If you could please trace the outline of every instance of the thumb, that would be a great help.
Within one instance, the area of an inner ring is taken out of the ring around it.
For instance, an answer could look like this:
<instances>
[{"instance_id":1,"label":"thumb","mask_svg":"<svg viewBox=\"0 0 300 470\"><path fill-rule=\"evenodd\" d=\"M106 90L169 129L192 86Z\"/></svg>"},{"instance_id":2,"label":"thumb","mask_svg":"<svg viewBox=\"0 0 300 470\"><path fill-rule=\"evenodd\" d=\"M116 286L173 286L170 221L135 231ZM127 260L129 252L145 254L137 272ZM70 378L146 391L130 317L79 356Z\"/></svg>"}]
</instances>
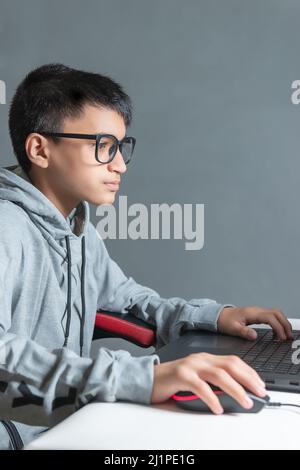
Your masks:
<instances>
[{"instance_id":1,"label":"thumb","mask_svg":"<svg viewBox=\"0 0 300 470\"><path fill-rule=\"evenodd\" d=\"M238 323L236 326L236 335L249 340L254 340L257 338L257 334L255 330L251 328L244 325Z\"/></svg>"}]
</instances>

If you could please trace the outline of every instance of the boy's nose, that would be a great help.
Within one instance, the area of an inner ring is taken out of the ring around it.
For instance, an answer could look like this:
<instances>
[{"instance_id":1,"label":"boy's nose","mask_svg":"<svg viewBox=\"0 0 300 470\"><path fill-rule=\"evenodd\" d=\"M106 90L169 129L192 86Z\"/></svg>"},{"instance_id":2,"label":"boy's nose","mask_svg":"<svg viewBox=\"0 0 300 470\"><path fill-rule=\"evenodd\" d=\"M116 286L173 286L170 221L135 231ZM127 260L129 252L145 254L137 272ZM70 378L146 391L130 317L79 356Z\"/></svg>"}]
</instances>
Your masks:
<instances>
[{"instance_id":1,"label":"boy's nose","mask_svg":"<svg viewBox=\"0 0 300 470\"><path fill-rule=\"evenodd\" d=\"M116 171L120 173L124 173L127 171L127 167L124 161L124 159L119 149L118 150L114 158L108 165L110 167L111 171Z\"/></svg>"}]
</instances>

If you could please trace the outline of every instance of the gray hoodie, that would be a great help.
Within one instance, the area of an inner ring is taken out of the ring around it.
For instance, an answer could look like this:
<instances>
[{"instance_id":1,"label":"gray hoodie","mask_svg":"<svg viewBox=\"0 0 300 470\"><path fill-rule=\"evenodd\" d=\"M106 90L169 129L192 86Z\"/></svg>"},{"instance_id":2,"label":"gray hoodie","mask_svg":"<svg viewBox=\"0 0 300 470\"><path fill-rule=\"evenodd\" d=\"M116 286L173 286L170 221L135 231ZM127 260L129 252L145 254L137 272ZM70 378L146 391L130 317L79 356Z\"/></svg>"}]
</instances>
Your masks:
<instances>
[{"instance_id":1,"label":"gray hoodie","mask_svg":"<svg viewBox=\"0 0 300 470\"><path fill-rule=\"evenodd\" d=\"M89 219L89 204L82 200L67 218L31 182L19 165L0 169L0 379L0 449L21 447L83 406L92 401L114 402L120 400L146 404L151 404L154 365L159 363L159 358L156 354L134 357L128 352L121 350L113 351L101 346L94 360L90 356L96 310L100 308L114 312L127 313L131 309L135 316L156 327L156 348L178 338L183 329L201 328L216 331L218 315L224 306L210 299L161 298L157 292L139 284L131 277L127 277L117 264L110 257L103 241Z\"/></svg>"}]
</instances>

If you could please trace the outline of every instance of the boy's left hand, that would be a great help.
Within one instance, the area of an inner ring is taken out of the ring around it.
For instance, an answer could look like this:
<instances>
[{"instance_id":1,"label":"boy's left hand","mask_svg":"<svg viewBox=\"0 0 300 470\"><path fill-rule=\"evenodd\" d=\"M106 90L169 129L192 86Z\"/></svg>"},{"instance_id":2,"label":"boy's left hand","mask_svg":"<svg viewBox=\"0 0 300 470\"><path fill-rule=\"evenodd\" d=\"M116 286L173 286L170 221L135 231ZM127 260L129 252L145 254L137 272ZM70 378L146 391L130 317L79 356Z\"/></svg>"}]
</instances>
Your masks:
<instances>
[{"instance_id":1,"label":"boy's left hand","mask_svg":"<svg viewBox=\"0 0 300 470\"><path fill-rule=\"evenodd\" d=\"M270 325L280 341L281 340L293 339L292 328L291 324L281 310L279 309L266 308L257 306L247 306L245 307L225 307L220 313L217 324L218 332L225 333L230 335L239 336L249 340L254 340L257 338L257 334L255 330L246 326L252 324L260 324L262 323Z\"/></svg>"}]
</instances>

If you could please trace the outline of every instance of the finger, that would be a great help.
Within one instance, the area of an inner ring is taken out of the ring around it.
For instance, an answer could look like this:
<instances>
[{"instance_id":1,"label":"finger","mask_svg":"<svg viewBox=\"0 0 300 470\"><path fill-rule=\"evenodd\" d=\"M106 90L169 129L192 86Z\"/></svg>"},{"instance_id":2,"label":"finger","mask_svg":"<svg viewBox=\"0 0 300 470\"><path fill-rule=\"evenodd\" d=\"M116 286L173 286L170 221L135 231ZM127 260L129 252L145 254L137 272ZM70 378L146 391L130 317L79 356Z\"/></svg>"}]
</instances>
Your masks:
<instances>
[{"instance_id":1,"label":"finger","mask_svg":"<svg viewBox=\"0 0 300 470\"><path fill-rule=\"evenodd\" d=\"M244 388L235 380L223 369L216 369L210 373L209 381L214 385L216 385L222 389L226 393L233 397L243 408L249 409L253 406L253 402L248 396Z\"/></svg>"},{"instance_id":2,"label":"finger","mask_svg":"<svg viewBox=\"0 0 300 470\"><path fill-rule=\"evenodd\" d=\"M235 325L233 326L234 330L234 334L248 340L254 340L257 338L257 334L255 330L249 327L238 322L235 322Z\"/></svg>"},{"instance_id":3,"label":"finger","mask_svg":"<svg viewBox=\"0 0 300 470\"><path fill-rule=\"evenodd\" d=\"M265 383L256 371L244 361L237 356L232 355L228 356L220 356L222 359L220 366L225 369L228 373L238 380L239 378L244 379L242 378L247 378L251 381L252 385L258 389L261 388L265 389ZM242 383L247 386L245 382Z\"/></svg>"},{"instance_id":4,"label":"finger","mask_svg":"<svg viewBox=\"0 0 300 470\"><path fill-rule=\"evenodd\" d=\"M278 320L274 313L274 311L271 313L264 311L263 313L255 314L257 315L252 315L250 319L249 315L247 318L247 323L265 323L269 325L270 325L277 337L281 340L286 340L286 335L283 327L279 321Z\"/></svg>"},{"instance_id":5,"label":"finger","mask_svg":"<svg viewBox=\"0 0 300 470\"><path fill-rule=\"evenodd\" d=\"M190 386L189 387L193 393L195 393L209 408L213 413L218 414L222 414L224 410L221 405L219 400L216 395L208 384L197 376L197 377L194 383Z\"/></svg>"},{"instance_id":6,"label":"finger","mask_svg":"<svg viewBox=\"0 0 300 470\"><path fill-rule=\"evenodd\" d=\"M270 325L278 338L281 340L285 340L287 339L285 331L283 327L274 314L275 313L269 313L265 312L265 313L260 314L258 318L256 319L257 323L265 323Z\"/></svg>"},{"instance_id":7,"label":"finger","mask_svg":"<svg viewBox=\"0 0 300 470\"><path fill-rule=\"evenodd\" d=\"M283 313L279 310L277 311L275 311L275 315L278 320L282 325L284 329L288 339L293 339L293 331L291 323L289 321Z\"/></svg>"},{"instance_id":8,"label":"finger","mask_svg":"<svg viewBox=\"0 0 300 470\"><path fill-rule=\"evenodd\" d=\"M265 383L261 379L255 370L252 368L242 360L236 356L227 356L227 359L223 367L228 372L231 377L237 381L242 385L248 390L254 393L259 396L265 396L266 394Z\"/></svg>"}]
</instances>

